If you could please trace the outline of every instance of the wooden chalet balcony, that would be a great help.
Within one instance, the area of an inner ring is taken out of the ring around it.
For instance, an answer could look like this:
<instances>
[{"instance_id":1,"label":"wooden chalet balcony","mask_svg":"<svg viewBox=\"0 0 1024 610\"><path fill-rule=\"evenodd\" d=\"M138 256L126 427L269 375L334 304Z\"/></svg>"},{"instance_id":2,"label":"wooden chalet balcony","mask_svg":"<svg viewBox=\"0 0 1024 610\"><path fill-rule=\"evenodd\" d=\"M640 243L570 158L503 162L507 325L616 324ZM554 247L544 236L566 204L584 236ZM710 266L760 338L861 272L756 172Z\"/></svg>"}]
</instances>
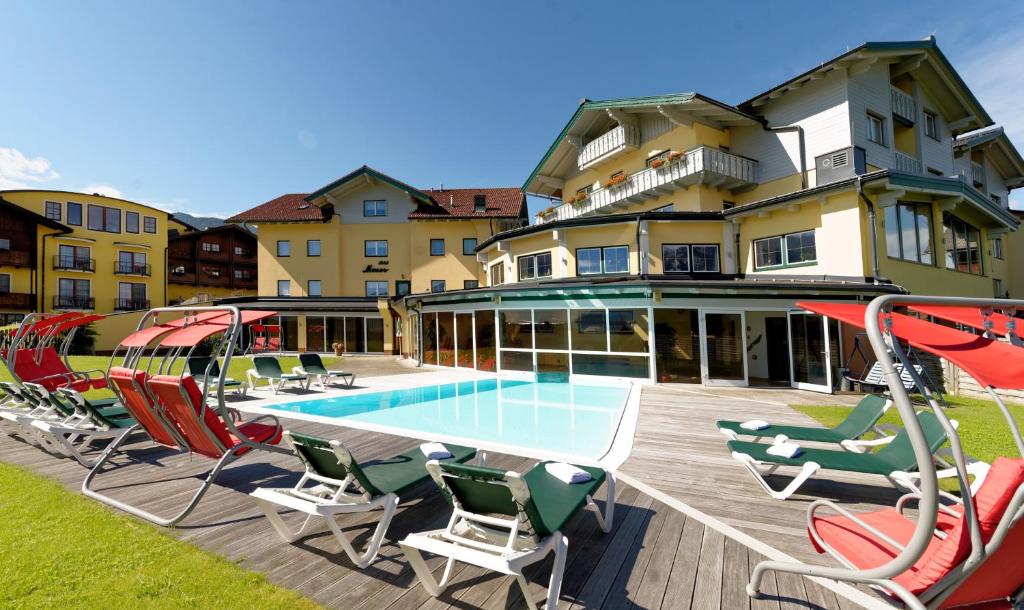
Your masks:
<instances>
[{"instance_id":1,"label":"wooden chalet balcony","mask_svg":"<svg viewBox=\"0 0 1024 610\"><path fill-rule=\"evenodd\" d=\"M246 289L257 289L257 278L253 277L249 277L247 278L234 278L233 283L233 288Z\"/></svg>"},{"instance_id":2,"label":"wooden chalet balcony","mask_svg":"<svg viewBox=\"0 0 1024 610\"><path fill-rule=\"evenodd\" d=\"M583 170L620 155L625 152L637 149L640 144L641 135L639 126L620 125L583 146L578 155L578 169Z\"/></svg>"},{"instance_id":3,"label":"wooden chalet balcony","mask_svg":"<svg viewBox=\"0 0 1024 610\"><path fill-rule=\"evenodd\" d=\"M0 292L0 308L19 309L31 310L35 308L36 295L31 293Z\"/></svg>"},{"instance_id":4,"label":"wooden chalet balcony","mask_svg":"<svg viewBox=\"0 0 1024 610\"><path fill-rule=\"evenodd\" d=\"M895 169L900 172L907 173L918 174L922 174L922 167L920 161L908 154L898 151L894 151L895 161Z\"/></svg>"},{"instance_id":5,"label":"wooden chalet balcony","mask_svg":"<svg viewBox=\"0 0 1024 610\"><path fill-rule=\"evenodd\" d=\"M201 260L227 262L230 258L230 254L223 246L220 251L203 250L200 248L198 252L198 258Z\"/></svg>"},{"instance_id":6,"label":"wooden chalet balcony","mask_svg":"<svg viewBox=\"0 0 1024 610\"><path fill-rule=\"evenodd\" d=\"M0 250L0 266L27 267L32 266L32 259L31 252L26 250Z\"/></svg>"},{"instance_id":7,"label":"wooden chalet balcony","mask_svg":"<svg viewBox=\"0 0 1024 610\"><path fill-rule=\"evenodd\" d=\"M201 271L199 274L199 285L216 286L230 286L231 284L232 278L225 272L218 274L209 273L205 271Z\"/></svg>"},{"instance_id":8,"label":"wooden chalet balcony","mask_svg":"<svg viewBox=\"0 0 1024 610\"><path fill-rule=\"evenodd\" d=\"M632 175L626 181L610 187L601 188L591 192L583 202L561 205L541 221L564 220L598 214L611 213L635 203L659 197L693 185L701 184L725 190L735 190L757 184L758 168L757 161L716 149L702 146L688 152L679 159L656 168L649 168Z\"/></svg>"},{"instance_id":9,"label":"wooden chalet balcony","mask_svg":"<svg viewBox=\"0 0 1024 610\"><path fill-rule=\"evenodd\" d=\"M916 102L914 98L896 87L891 86L891 101L893 116L912 124L916 122L917 112Z\"/></svg>"},{"instance_id":10,"label":"wooden chalet balcony","mask_svg":"<svg viewBox=\"0 0 1024 610\"><path fill-rule=\"evenodd\" d=\"M195 284L196 280L196 271L194 267L187 265L177 264L172 261L169 265L168 274L168 282L179 284Z\"/></svg>"}]
</instances>

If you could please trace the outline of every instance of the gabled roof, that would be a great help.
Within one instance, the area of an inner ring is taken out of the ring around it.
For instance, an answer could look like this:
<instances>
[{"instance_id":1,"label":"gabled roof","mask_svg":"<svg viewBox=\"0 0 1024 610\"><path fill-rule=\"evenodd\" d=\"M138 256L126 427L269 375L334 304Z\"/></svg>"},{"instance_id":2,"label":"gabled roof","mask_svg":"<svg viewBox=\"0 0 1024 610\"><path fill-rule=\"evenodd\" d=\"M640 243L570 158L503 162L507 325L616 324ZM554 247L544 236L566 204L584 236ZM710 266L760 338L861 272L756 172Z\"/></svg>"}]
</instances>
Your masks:
<instances>
[{"instance_id":1,"label":"gabled roof","mask_svg":"<svg viewBox=\"0 0 1024 610\"><path fill-rule=\"evenodd\" d=\"M311 203L323 195L359 178L365 177L378 180L406 193L413 199L428 204L434 204L429 196L420 190L370 167L364 165L307 195L305 199Z\"/></svg>"},{"instance_id":2,"label":"gabled roof","mask_svg":"<svg viewBox=\"0 0 1024 610\"><path fill-rule=\"evenodd\" d=\"M627 117L644 113L655 114L672 118L673 112L685 113L687 119L717 127L732 125L761 125L760 119L727 104L694 92L596 101L584 99L544 155L523 185L523 191L549 197L559 189L546 186L536 178L541 174L555 176L567 170L570 159L575 165L576 149L567 141L569 136L583 137L593 130L604 131L615 121L611 118L612 113L620 112Z\"/></svg>"},{"instance_id":3,"label":"gabled roof","mask_svg":"<svg viewBox=\"0 0 1024 610\"><path fill-rule=\"evenodd\" d=\"M43 226L61 231L63 233L72 233L71 228L57 221L48 218L28 209L15 204L6 200L0 195L0 210L7 211L14 215Z\"/></svg>"},{"instance_id":4,"label":"gabled roof","mask_svg":"<svg viewBox=\"0 0 1024 610\"><path fill-rule=\"evenodd\" d=\"M739 104L739 108L752 113L756 107L780 96L827 72L880 58L889 58L895 61L906 61L907 70L916 70L926 63L931 69L927 75L948 87L956 96L963 112L961 117L964 121L963 129L974 129L990 125L994 122L939 48L934 37L930 35L927 39L918 41L866 42L813 68Z\"/></svg>"},{"instance_id":5,"label":"gabled roof","mask_svg":"<svg viewBox=\"0 0 1024 610\"><path fill-rule=\"evenodd\" d=\"M427 189L423 191L440 207L421 208L409 214L409 218L526 218L526 195L517 187L498 188ZM485 209L478 211L475 204L478 196L484 197Z\"/></svg>"},{"instance_id":6,"label":"gabled roof","mask_svg":"<svg viewBox=\"0 0 1024 610\"><path fill-rule=\"evenodd\" d=\"M226 219L224 223L261 222L324 222L329 218L321 208L306 201L306 194L302 193L295 194L285 194L245 211L239 213Z\"/></svg>"},{"instance_id":7,"label":"gabled roof","mask_svg":"<svg viewBox=\"0 0 1024 610\"><path fill-rule=\"evenodd\" d=\"M1001 174L1006 185L1011 189L1024 187L1024 159L1005 134L1004 130L1001 126L997 126L963 134L954 139L954 149L957 154L964 154L975 148L985 147L987 155Z\"/></svg>"}]
</instances>

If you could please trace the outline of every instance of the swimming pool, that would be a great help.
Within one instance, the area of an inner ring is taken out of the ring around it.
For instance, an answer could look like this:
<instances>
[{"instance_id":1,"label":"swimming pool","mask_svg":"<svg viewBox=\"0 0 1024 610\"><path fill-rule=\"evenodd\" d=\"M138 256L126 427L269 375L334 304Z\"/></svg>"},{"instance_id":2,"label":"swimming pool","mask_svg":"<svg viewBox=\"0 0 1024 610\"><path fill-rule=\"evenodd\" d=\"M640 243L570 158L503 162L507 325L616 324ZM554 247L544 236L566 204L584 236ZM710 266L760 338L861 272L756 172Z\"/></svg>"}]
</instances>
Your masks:
<instances>
[{"instance_id":1,"label":"swimming pool","mask_svg":"<svg viewBox=\"0 0 1024 610\"><path fill-rule=\"evenodd\" d=\"M405 436L453 442L521 455L572 459L578 462L597 463L608 453L619 430L631 388L628 384L605 386L563 382L539 382L490 378L446 384L263 405L261 411Z\"/></svg>"}]
</instances>

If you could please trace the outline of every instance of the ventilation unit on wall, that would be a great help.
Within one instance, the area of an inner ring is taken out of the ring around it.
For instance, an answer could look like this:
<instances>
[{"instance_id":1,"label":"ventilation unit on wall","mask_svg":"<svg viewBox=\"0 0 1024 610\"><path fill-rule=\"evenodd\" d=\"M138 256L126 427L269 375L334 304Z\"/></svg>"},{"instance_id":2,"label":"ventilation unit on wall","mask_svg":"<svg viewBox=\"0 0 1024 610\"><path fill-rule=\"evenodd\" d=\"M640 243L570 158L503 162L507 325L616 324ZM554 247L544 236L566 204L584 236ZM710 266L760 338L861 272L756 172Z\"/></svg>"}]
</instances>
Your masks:
<instances>
[{"instance_id":1,"label":"ventilation unit on wall","mask_svg":"<svg viewBox=\"0 0 1024 610\"><path fill-rule=\"evenodd\" d=\"M866 169L865 154L864 149L852 146L815 157L816 186L820 186L845 179L865 173Z\"/></svg>"}]
</instances>

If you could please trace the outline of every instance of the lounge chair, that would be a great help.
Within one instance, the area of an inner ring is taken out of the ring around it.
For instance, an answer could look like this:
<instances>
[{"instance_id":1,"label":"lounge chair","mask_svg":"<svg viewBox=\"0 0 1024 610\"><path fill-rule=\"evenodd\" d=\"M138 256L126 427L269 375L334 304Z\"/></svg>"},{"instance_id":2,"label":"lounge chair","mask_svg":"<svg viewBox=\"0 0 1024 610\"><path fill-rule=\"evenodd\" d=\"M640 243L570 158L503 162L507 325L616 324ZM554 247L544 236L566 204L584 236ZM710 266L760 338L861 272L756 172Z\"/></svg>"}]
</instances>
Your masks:
<instances>
[{"instance_id":1,"label":"lounge chair","mask_svg":"<svg viewBox=\"0 0 1024 610\"><path fill-rule=\"evenodd\" d=\"M137 423L122 406L107 402L89 401L76 391L69 388L62 388L50 394L49 400L55 405L60 405L60 411L73 414L63 421L51 421L42 417L31 421L30 425L40 431L51 446L74 458L85 467L92 468L100 457L86 457L83 453L84 446L98 440L119 441L121 437L137 430Z\"/></svg>"},{"instance_id":2,"label":"lounge chair","mask_svg":"<svg viewBox=\"0 0 1024 610\"><path fill-rule=\"evenodd\" d=\"M915 472L918 466L908 433L905 429L900 431L892 441L874 453L855 453L844 451L810 448L802 448L799 454L791 458L782 457L766 453L772 445L752 442L730 441L727 444L734 458L745 466L769 495L777 499L786 499L796 491L820 469L833 470L884 476L897 486L917 491ZM947 440L947 435L935 415L929 411L921 411L917 415L932 453L936 453ZM773 473L781 466L797 467L801 469L795 478L782 490L776 491L767 482L764 477ZM766 465L768 469L763 474L758 467Z\"/></svg>"},{"instance_id":3,"label":"lounge chair","mask_svg":"<svg viewBox=\"0 0 1024 610\"><path fill-rule=\"evenodd\" d=\"M271 390L276 394L289 382L293 382L300 387L308 390L311 380L307 375L292 373L284 373L277 358L273 356L253 356L254 368L247 371L247 378L250 390L255 389L256 382L260 380L266 380Z\"/></svg>"},{"instance_id":4,"label":"lounge chair","mask_svg":"<svg viewBox=\"0 0 1024 610\"><path fill-rule=\"evenodd\" d=\"M546 609L553 610L557 608L569 541L560 531L585 505L596 513L602 530L608 532L611 526L614 501L614 481L599 468L583 468L594 478L586 483L569 485L548 474L542 462L524 474L477 466L429 461L426 467L431 476L454 506L447 528L409 535L400 542L400 546L421 582L430 594L437 597L446 589L456 561L515 576L529 607L535 609L523 572L525 567L542 560L552 551L555 555L548 590ZM440 583L435 579L421 552L448 557ZM602 515L593 500L593 493L605 482L607 486L606 514Z\"/></svg>"},{"instance_id":5,"label":"lounge chair","mask_svg":"<svg viewBox=\"0 0 1024 610\"><path fill-rule=\"evenodd\" d=\"M287 542L293 542L301 536L314 517L322 517L350 560L360 568L370 565L377 556L384 536L402 495L427 479L426 458L419 448L386 460L358 463L341 442L286 431L284 435L305 467L305 473L293 488L257 488L251 495L279 535ZM336 515L371 511L382 507L383 513L366 550L360 554L336 522ZM305 513L307 517L298 531L292 532L277 512L277 506ZM463 462L473 458L477 452L472 448L448 445L452 456L448 461Z\"/></svg>"},{"instance_id":6,"label":"lounge chair","mask_svg":"<svg viewBox=\"0 0 1024 610\"><path fill-rule=\"evenodd\" d=\"M868 386L874 389L884 391L888 390L888 384L884 377L881 367L881 363L876 360L870 368L862 380L846 375L845 378L852 384L860 388ZM904 387L908 391L913 391L916 386L913 376L900 362L894 364L895 369L900 375L900 379ZM916 364L912 366L918 375L923 374L923 367Z\"/></svg>"},{"instance_id":7,"label":"lounge chair","mask_svg":"<svg viewBox=\"0 0 1024 610\"><path fill-rule=\"evenodd\" d=\"M313 353L304 353L299 355L300 366L293 367L293 373L307 376L317 381L323 389L327 389L327 384L336 378L341 379L349 388L353 387L356 375L345 371L335 370L330 370L325 367L319 354Z\"/></svg>"},{"instance_id":8,"label":"lounge chair","mask_svg":"<svg viewBox=\"0 0 1024 610\"><path fill-rule=\"evenodd\" d=\"M778 442L786 440L841 444L845 449L859 453L870 447L886 444L894 438L877 426L880 419L892 405L892 401L877 395L865 395L844 420L833 428L829 428L783 425L769 425L763 428L754 430L743 427L743 422L726 420L720 420L716 424L720 432L731 440L737 440L739 436L749 436L761 439L770 437ZM857 439L871 431L877 432L882 438L873 440L863 441Z\"/></svg>"},{"instance_id":9,"label":"lounge chair","mask_svg":"<svg viewBox=\"0 0 1024 610\"><path fill-rule=\"evenodd\" d=\"M215 391L217 388L217 380L219 379L221 372L219 364L216 360L210 357L200 356L195 356L187 358L187 365L189 372L195 379L197 384L201 386L205 383L208 368L210 379L210 390ZM230 377L225 377L223 384L225 391L232 390L236 392L239 396L245 396L248 386L241 381Z\"/></svg>"}]
</instances>

